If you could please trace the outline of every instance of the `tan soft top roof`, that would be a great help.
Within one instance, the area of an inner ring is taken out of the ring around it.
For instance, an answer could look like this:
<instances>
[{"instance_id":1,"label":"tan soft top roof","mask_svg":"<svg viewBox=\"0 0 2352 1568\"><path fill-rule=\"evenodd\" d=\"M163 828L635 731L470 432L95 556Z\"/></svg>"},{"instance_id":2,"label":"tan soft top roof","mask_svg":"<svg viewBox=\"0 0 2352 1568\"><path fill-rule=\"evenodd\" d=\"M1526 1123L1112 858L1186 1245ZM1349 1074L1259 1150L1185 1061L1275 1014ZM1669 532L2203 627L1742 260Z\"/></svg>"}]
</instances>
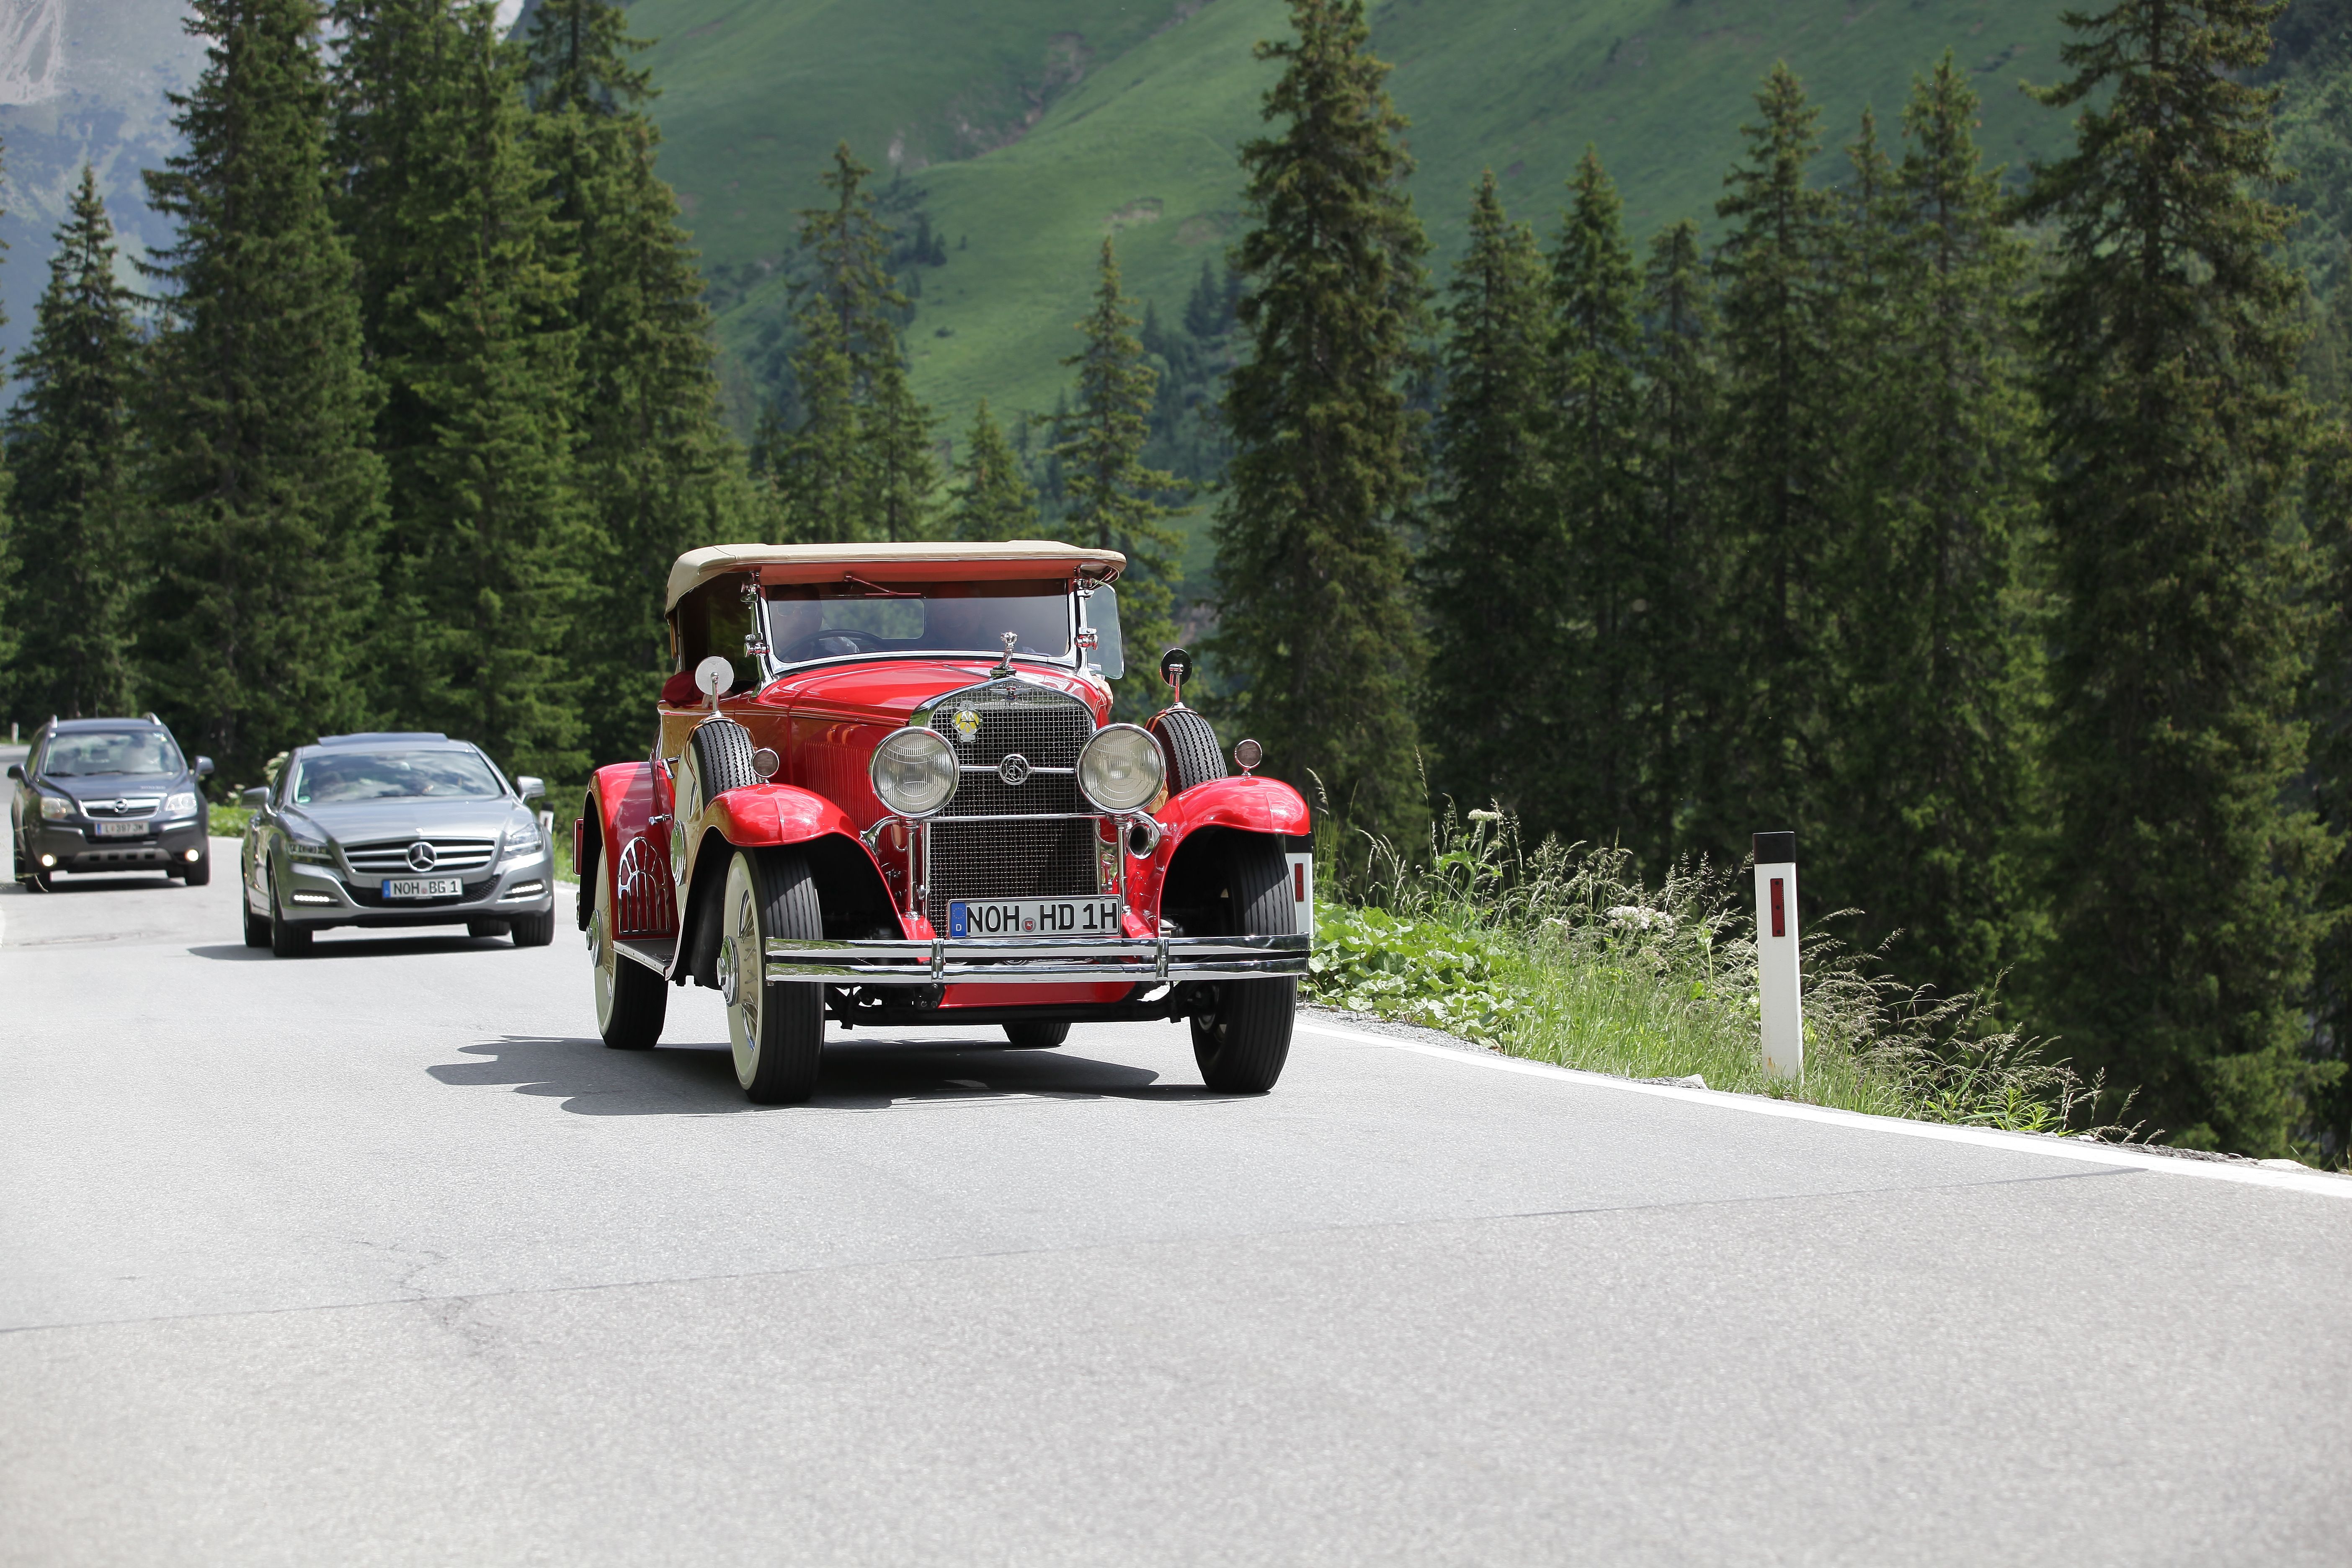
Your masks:
<instances>
[{"instance_id":1,"label":"tan soft top roof","mask_svg":"<svg viewBox=\"0 0 2352 1568\"><path fill-rule=\"evenodd\" d=\"M847 571L877 582L937 580L942 577L980 580L1087 574L1105 583L1116 579L1127 563L1122 553L1049 541L1012 541L1001 542L939 542L782 545L742 543L704 547L678 556L669 574L665 608L673 610L681 597L715 577L757 571L763 584L838 582Z\"/></svg>"}]
</instances>

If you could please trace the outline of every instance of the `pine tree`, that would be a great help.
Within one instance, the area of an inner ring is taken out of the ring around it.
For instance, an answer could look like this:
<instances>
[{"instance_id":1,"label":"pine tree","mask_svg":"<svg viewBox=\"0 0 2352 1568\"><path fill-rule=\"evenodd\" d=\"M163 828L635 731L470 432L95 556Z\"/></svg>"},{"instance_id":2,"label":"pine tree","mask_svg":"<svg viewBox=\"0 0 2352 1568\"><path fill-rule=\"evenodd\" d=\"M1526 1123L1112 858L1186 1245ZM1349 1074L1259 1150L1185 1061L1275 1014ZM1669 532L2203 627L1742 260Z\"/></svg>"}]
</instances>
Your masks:
<instances>
[{"instance_id":1,"label":"pine tree","mask_svg":"<svg viewBox=\"0 0 2352 1568\"><path fill-rule=\"evenodd\" d=\"M1554 486L1563 510L1566 579L1555 602L1568 623L1552 699L1560 708L1564 744L1543 760L1559 789L1553 815L1535 825L1582 841L1625 844L1658 871L1671 856L1670 843L1651 840L1645 800L1658 763L1647 747L1655 731L1658 668L1651 616L1664 597L1666 568L1643 507L1646 433L1641 426L1642 335L1638 317L1642 276L1622 232L1621 198L1590 146L1570 181L1572 198L1553 262L1550 392Z\"/></svg>"},{"instance_id":2,"label":"pine tree","mask_svg":"<svg viewBox=\"0 0 2352 1568\"><path fill-rule=\"evenodd\" d=\"M1704 741L1721 731L1724 688L1713 629L1719 613L1717 579L1720 555L1715 508L1720 391L1715 341L1717 326L1696 224L1685 219L1656 236L1645 270L1642 307L1646 327L1644 408L1647 456L1643 509L1664 574L1647 616L1656 684L1644 753L1653 760L1637 828L1627 836L1678 857L1692 847L1684 826L1701 778Z\"/></svg>"},{"instance_id":3,"label":"pine tree","mask_svg":"<svg viewBox=\"0 0 2352 1568\"><path fill-rule=\"evenodd\" d=\"M2315 448L2307 513L2326 562L2326 576L2319 600L2323 612L2307 704L2312 725L2310 767L2314 805L2332 843L2318 897L2330 922L2317 947L2309 1009L2313 1017L2307 1128L2316 1154L2326 1164L2343 1169L2352 1154L2352 427L2351 408L2339 397Z\"/></svg>"},{"instance_id":4,"label":"pine tree","mask_svg":"<svg viewBox=\"0 0 2352 1568\"><path fill-rule=\"evenodd\" d=\"M1412 163L1400 141L1406 125L1382 86L1389 66L1372 57L1360 0L1289 0L1294 37L1257 46L1258 58L1281 62L1283 73L1264 101L1264 119L1286 122L1276 134L1250 141L1240 153L1254 225L1234 251L1234 268L1248 283L1238 313L1254 352L1228 377L1223 413L1236 448L1216 527L1222 624L1211 648L1239 724L1268 742L1271 770L1311 793L1318 781L1343 822L1411 839L1425 816L1412 709L1422 655L1407 589L1408 554L1398 526L1422 485L1421 422L1403 395L1425 309L1424 236L1402 185Z\"/></svg>"},{"instance_id":5,"label":"pine tree","mask_svg":"<svg viewBox=\"0 0 2352 1568\"><path fill-rule=\"evenodd\" d=\"M1710 740L1696 838L1705 848L1737 858L1759 824L1813 835L1832 679L1832 614L1824 575L1837 552L1837 451L1841 438L1832 200L1808 184L1807 170L1818 149L1817 117L1785 63L1775 65L1757 96L1761 119L1741 128L1749 143L1749 162L1732 171L1716 211L1729 224L1714 265L1721 283L1725 428L1720 450L1724 575L1719 600L1719 643L1733 673Z\"/></svg>"},{"instance_id":6,"label":"pine tree","mask_svg":"<svg viewBox=\"0 0 2352 1568\"><path fill-rule=\"evenodd\" d=\"M1181 487L1174 475L1145 468L1141 460L1157 379L1132 331L1138 321L1128 310L1111 240L1102 243L1095 308L1076 326L1086 340L1084 349L1062 362L1077 371L1077 397L1052 450L1062 462L1068 500L1063 520L1066 537L1129 557L1118 588L1122 637L1138 650L1131 674L1115 688L1120 718L1140 721L1159 707L1158 653L1174 641L1173 606L1181 542L1165 521L1178 512L1156 498Z\"/></svg>"},{"instance_id":7,"label":"pine tree","mask_svg":"<svg viewBox=\"0 0 2352 1568\"><path fill-rule=\"evenodd\" d=\"M116 279L112 227L87 163L68 218L57 231L48 284L39 302L33 339L14 367L24 389L5 419L8 462L16 478L14 500L20 564L42 591L27 597L19 618L19 698L32 710L70 718L130 712L135 707L132 663L134 574L144 542L131 473L134 439L131 407L139 379L141 350L132 315L134 294Z\"/></svg>"},{"instance_id":8,"label":"pine tree","mask_svg":"<svg viewBox=\"0 0 2352 1568\"><path fill-rule=\"evenodd\" d=\"M684 550L740 535L750 507L741 456L721 423L709 318L695 255L678 224L676 195L654 171L659 134L646 109L655 94L647 73L628 61L648 43L626 36L622 10L609 0L542 0L530 21L527 83L538 162L553 182L556 223L570 233L579 277L570 318L578 336L579 437L574 475L590 530L591 589L570 641L574 662L585 671L587 734L592 757L625 755L641 740L646 707L669 668L669 647L658 595L648 590Z\"/></svg>"},{"instance_id":9,"label":"pine tree","mask_svg":"<svg viewBox=\"0 0 2352 1568\"><path fill-rule=\"evenodd\" d=\"M1862 367L1848 424L1867 502L1856 511L1845 577L1837 786L1843 824L1821 843L1823 898L1863 905L1862 941L1871 947L1901 930L1895 958L1906 977L1952 991L1985 989L2029 954L2037 921L2027 861L2039 667L2025 556L2035 538L2040 460L2022 349L2023 244L2006 226L1996 170L1984 170L1972 135L1978 99L1948 51L1932 76L1917 79L1904 116L1905 153L1900 168L1876 182L1881 208L1864 239L1874 287L1848 327L1849 364Z\"/></svg>"},{"instance_id":10,"label":"pine tree","mask_svg":"<svg viewBox=\"0 0 2352 1568\"><path fill-rule=\"evenodd\" d=\"M2142 1091L2136 1110L2179 1143L2283 1154L2302 1103L2302 1002L2321 922L2312 905L2324 840L2288 792L2305 758L2293 701L2307 657L2306 552L2289 525L2308 416L2294 385L2300 280L2273 258L2286 215L2259 194L2277 184L2270 121L2277 93L2242 79L2265 57L2273 6L2249 0L2193 0L2160 6L2129 1L2095 15L2069 15L2068 80L2037 94L2048 106L2077 110L2074 150L2035 172L2026 210L2054 227L2053 272L2040 302L2041 391L2054 468L2048 506L2062 593L2051 759L2060 816L2053 869L2056 939L2042 1017L2080 1061Z\"/></svg>"},{"instance_id":11,"label":"pine tree","mask_svg":"<svg viewBox=\"0 0 2352 1568\"><path fill-rule=\"evenodd\" d=\"M164 288L145 426L152 443L156 582L144 616L142 685L182 739L218 758L225 778L258 782L266 757L365 716L357 696L363 636L378 608L372 561L383 513L383 469L368 445L376 390L362 366L351 257L329 216L324 178L327 90L319 56L320 8L310 0L192 0L192 31L209 41L205 65L192 93L171 98L184 149L146 177L151 205L178 225L152 270Z\"/></svg>"},{"instance_id":12,"label":"pine tree","mask_svg":"<svg viewBox=\"0 0 2352 1568\"><path fill-rule=\"evenodd\" d=\"M578 663L568 636L586 596L587 550L573 469L578 337L569 232L557 222L533 155L520 49L499 41L488 8L442 0L345 0L336 12L348 45L340 71L341 167L353 171L341 205L359 244L371 349L392 392L377 431L390 475L393 598L380 642L384 700L407 720L465 736L520 770L571 777L583 768Z\"/></svg>"},{"instance_id":13,"label":"pine tree","mask_svg":"<svg viewBox=\"0 0 2352 1568\"><path fill-rule=\"evenodd\" d=\"M0 442L0 713L17 711L16 703L21 700L16 666L21 639L16 627L17 569L16 554L21 545L15 533L10 505L13 485L5 442ZM5 142L0 142L0 191L5 191ZM6 323L5 309L0 309L0 327ZM0 240L0 258L4 258L7 245Z\"/></svg>"},{"instance_id":14,"label":"pine tree","mask_svg":"<svg viewBox=\"0 0 2352 1568\"><path fill-rule=\"evenodd\" d=\"M1548 279L1532 229L1508 219L1491 171L1486 171L1471 202L1468 248L1454 268L1440 314L1444 333L1438 363L1443 395L1435 417L1429 542L1422 567L1432 642L1423 721L1434 752L1432 773L1438 791L1465 808L1499 801L1540 827L1553 825L1560 809L1554 764L1579 742L1564 728L1558 701L1561 660L1560 609L1571 589L1559 507L1554 503L1546 437Z\"/></svg>"},{"instance_id":15,"label":"pine tree","mask_svg":"<svg viewBox=\"0 0 2352 1568\"><path fill-rule=\"evenodd\" d=\"M1038 536L1037 494L1024 476L1018 458L983 398L980 401L956 470L958 483L950 515L950 536L961 541L996 542Z\"/></svg>"},{"instance_id":16,"label":"pine tree","mask_svg":"<svg viewBox=\"0 0 2352 1568\"><path fill-rule=\"evenodd\" d=\"M800 243L810 263L807 274L793 285L793 392L798 420L778 445L769 466L789 537L804 542L920 538L927 535L938 474L930 452L931 416L910 391L896 320L909 305L887 268L891 237L865 186L869 171L842 142L822 184L835 195L834 205L801 211Z\"/></svg>"}]
</instances>

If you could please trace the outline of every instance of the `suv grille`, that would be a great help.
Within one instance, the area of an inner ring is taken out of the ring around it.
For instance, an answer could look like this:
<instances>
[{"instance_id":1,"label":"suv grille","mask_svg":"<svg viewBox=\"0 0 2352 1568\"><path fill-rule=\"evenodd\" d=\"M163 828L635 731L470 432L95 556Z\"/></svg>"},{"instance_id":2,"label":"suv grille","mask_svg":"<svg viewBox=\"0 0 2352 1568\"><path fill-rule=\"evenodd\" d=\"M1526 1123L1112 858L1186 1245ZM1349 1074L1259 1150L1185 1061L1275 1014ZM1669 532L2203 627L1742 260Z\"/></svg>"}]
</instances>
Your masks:
<instances>
[{"instance_id":1,"label":"suv grille","mask_svg":"<svg viewBox=\"0 0 2352 1568\"><path fill-rule=\"evenodd\" d=\"M958 817L1093 812L1076 787L1075 773L1034 773L1019 786L1007 785L992 771L962 773L954 801L930 826L930 881L925 911L936 931L946 931L946 905L951 899L1091 897L1097 889L1094 822L1085 821L958 823ZM1075 769L1078 752L1096 730L1092 711L1083 701L1052 689L1005 681L940 700L929 726L948 739L961 763L992 769L1008 753L1018 752L1034 767ZM971 741L963 741L952 726L956 714L968 709L979 714L980 727Z\"/></svg>"},{"instance_id":2,"label":"suv grille","mask_svg":"<svg viewBox=\"0 0 2352 1568\"><path fill-rule=\"evenodd\" d=\"M344 856L354 871L368 876L393 875L451 874L487 868L495 857L499 842L493 838L403 838L345 847ZM408 858L411 847L420 842L430 842L435 853L432 865L423 868L414 865Z\"/></svg>"},{"instance_id":3,"label":"suv grille","mask_svg":"<svg viewBox=\"0 0 2352 1568\"><path fill-rule=\"evenodd\" d=\"M162 804L162 795L141 795L116 797L91 797L80 801L81 809L89 818L109 820L125 818L142 817L152 815Z\"/></svg>"}]
</instances>

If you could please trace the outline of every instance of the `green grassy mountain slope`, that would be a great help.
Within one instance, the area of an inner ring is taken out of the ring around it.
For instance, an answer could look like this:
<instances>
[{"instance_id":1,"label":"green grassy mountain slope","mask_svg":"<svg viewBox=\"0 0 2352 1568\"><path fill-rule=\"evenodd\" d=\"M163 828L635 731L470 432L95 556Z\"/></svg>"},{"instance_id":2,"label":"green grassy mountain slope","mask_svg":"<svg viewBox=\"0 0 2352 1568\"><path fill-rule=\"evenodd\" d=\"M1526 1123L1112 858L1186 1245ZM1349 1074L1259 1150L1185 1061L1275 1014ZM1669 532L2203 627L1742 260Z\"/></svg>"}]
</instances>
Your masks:
<instances>
[{"instance_id":1,"label":"green grassy mountain slope","mask_svg":"<svg viewBox=\"0 0 2352 1568\"><path fill-rule=\"evenodd\" d=\"M1240 216L1234 148L1254 132L1268 68L1251 59L1251 44L1285 29L1281 0L992 0L987 6L917 0L636 0L631 26L653 37L667 174L679 190L714 279L723 341L745 357L783 309L778 267L791 255L793 209L816 200L818 165L836 138L923 192L923 210L950 247L945 266L921 268L919 311L908 335L921 391L956 429L983 394L1001 409L1051 407L1103 233L1117 231L1129 289L1177 308L1206 257L1218 259ZM1851 136L1863 105L1875 104L1890 139L1911 77L1949 45L1974 73L1985 100L1982 137L1992 156L2015 163L2059 145L2066 124L2015 90L2019 79L2055 79L2060 26L2052 0L1915 0L1909 4L1775 4L1769 0L1386 0L1374 8L1376 48L1396 66L1391 90L1414 124L1415 197L1443 256L1450 254L1478 170L1495 166L1517 213L1551 228L1568 171L1591 141L1623 186L1629 220L1642 234L1685 216L1708 222L1757 81L1775 58L1787 58L1814 93L1832 150Z\"/></svg>"}]
</instances>

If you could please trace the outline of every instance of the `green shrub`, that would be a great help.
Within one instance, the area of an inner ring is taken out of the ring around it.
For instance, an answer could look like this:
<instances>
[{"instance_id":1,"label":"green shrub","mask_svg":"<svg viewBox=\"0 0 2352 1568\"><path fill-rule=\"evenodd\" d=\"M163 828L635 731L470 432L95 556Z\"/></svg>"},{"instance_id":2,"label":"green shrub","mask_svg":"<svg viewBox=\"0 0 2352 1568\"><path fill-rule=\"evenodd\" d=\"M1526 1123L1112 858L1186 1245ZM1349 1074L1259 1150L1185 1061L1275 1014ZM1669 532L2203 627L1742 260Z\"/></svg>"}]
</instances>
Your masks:
<instances>
[{"instance_id":1,"label":"green shrub","mask_svg":"<svg viewBox=\"0 0 2352 1568\"><path fill-rule=\"evenodd\" d=\"M1943 997L1902 984L1878 967L1879 954L1851 954L1818 932L1803 942L1806 1068L1801 1080L1769 1079L1760 1066L1756 952L1743 877L1699 863L1678 866L1657 887L1645 886L1623 852L1545 843L1528 850L1507 815L1481 811L1436 820L1425 858L1409 859L1378 839L1360 839L1348 864L1321 845L1325 883L1341 895L1318 910L1318 944L1305 990L1322 1004L1445 1029L1526 1058L1643 1079L1702 1077L1708 1086L1913 1118L2032 1131L2080 1131L2093 1102L2090 1089L2063 1063L2044 1060L2039 1042L1997 1027L1985 997Z\"/></svg>"}]
</instances>

